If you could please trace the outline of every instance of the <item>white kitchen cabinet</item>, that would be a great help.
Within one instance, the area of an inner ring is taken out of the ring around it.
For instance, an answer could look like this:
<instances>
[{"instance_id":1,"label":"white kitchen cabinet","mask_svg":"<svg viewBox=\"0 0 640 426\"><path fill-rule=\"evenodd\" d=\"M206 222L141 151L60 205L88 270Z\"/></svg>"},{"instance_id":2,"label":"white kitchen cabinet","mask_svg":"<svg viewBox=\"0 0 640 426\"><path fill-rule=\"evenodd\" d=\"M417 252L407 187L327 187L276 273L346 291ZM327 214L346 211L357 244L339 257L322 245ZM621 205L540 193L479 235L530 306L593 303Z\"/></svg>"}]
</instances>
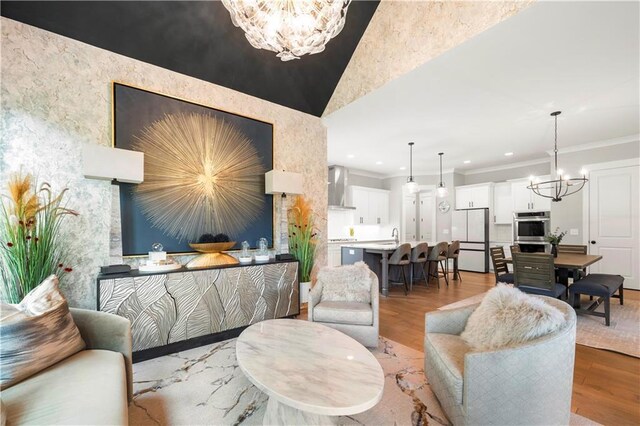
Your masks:
<instances>
[{"instance_id":1,"label":"white kitchen cabinet","mask_svg":"<svg viewBox=\"0 0 640 426\"><path fill-rule=\"evenodd\" d=\"M487 208L489 208L492 202L493 184L491 183L484 184L459 186L455 188L456 209Z\"/></svg>"},{"instance_id":2,"label":"white kitchen cabinet","mask_svg":"<svg viewBox=\"0 0 640 426\"><path fill-rule=\"evenodd\" d=\"M342 265L341 264L341 245L339 244L329 244L328 247L328 266L333 267Z\"/></svg>"},{"instance_id":3,"label":"white kitchen cabinet","mask_svg":"<svg viewBox=\"0 0 640 426\"><path fill-rule=\"evenodd\" d=\"M504 183L499 183L494 186L494 202L493 206L494 222L496 224L512 224L513 216L513 208L512 187L511 183L506 182Z\"/></svg>"},{"instance_id":4,"label":"white kitchen cabinet","mask_svg":"<svg viewBox=\"0 0 640 426\"><path fill-rule=\"evenodd\" d=\"M389 219L389 191L372 188L353 186L349 187L350 204L356 208L354 215L354 225L384 225L388 223Z\"/></svg>"},{"instance_id":5,"label":"white kitchen cabinet","mask_svg":"<svg viewBox=\"0 0 640 426\"><path fill-rule=\"evenodd\" d=\"M354 219L354 224L358 225L365 224L369 224L369 193L365 190L358 187L350 187L350 198L351 196L350 205L355 206Z\"/></svg>"},{"instance_id":6,"label":"white kitchen cabinet","mask_svg":"<svg viewBox=\"0 0 640 426\"><path fill-rule=\"evenodd\" d=\"M389 219L389 193L386 191L381 191L376 190L372 191L369 191L369 196L368 200L370 221L374 224L384 224L388 223Z\"/></svg>"},{"instance_id":7,"label":"white kitchen cabinet","mask_svg":"<svg viewBox=\"0 0 640 426\"><path fill-rule=\"evenodd\" d=\"M526 211L548 211L551 207L551 199L537 195L530 189L526 187L530 185L530 180L525 180L523 181L516 181L511 183L511 187L513 204L513 211L517 212ZM549 180L548 176L544 177L541 177L542 180Z\"/></svg>"}]
</instances>

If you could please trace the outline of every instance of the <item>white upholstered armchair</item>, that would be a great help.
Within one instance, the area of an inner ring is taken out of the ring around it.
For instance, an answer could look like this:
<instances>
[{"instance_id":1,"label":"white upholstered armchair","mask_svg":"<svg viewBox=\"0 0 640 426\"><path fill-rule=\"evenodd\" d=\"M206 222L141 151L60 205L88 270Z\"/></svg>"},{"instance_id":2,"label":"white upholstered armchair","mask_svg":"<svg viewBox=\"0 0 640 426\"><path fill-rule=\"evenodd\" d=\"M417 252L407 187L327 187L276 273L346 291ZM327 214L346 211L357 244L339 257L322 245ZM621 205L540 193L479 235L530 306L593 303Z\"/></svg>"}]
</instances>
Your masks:
<instances>
[{"instance_id":1,"label":"white upholstered armchair","mask_svg":"<svg viewBox=\"0 0 640 426\"><path fill-rule=\"evenodd\" d=\"M574 310L567 304L558 300L545 297L545 301L559 309L565 316L565 322L557 332L517 345L490 351L473 351L459 336L464 329L468 318L478 305L454 309L426 313L425 356L425 373L433 390L450 420L455 425L495 424L500 425L534 425L569 424L572 390L575 348L576 316Z\"/></svg>"},{"instance_id":2,"label":"white upholstered armchair","mask_svg":"<svg viewBox=\"0 0 640 426\"><path fill-rule=\"evenodd\" d=\"M308 305L308 320L331 327L348 335L367 347L377 347L379 331L379 302L378 277L362 263L354 265L343 266L332 268L325 268L319 272L317 281L310 293Z\"/></svg>"}]
</instances>

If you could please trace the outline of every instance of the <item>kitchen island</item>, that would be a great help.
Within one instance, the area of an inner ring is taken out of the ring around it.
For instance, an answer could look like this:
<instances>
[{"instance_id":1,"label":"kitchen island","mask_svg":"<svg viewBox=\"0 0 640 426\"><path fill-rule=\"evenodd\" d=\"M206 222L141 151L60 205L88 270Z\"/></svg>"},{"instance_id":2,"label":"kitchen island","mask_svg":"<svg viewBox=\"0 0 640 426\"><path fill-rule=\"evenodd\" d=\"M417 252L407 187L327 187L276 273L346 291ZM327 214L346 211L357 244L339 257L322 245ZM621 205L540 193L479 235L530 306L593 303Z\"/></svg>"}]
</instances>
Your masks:
<instances>
[{"instance_id":1,"label":"kitchen island","mask_svg":"<svg viewBox=\"0 0 640 426\"><path fill-rule=\"evenodd\" d=\"M381 295L388 296L389 290L389 266L388 262L391 255L401 244L408 243L413 248L423 241L403 241L405 242L375 243L355 243L342 245L342 265L357 263L359 261L364 261L369 267L379 278ZM426 242L430 248L438 244L435 242ZM410 274L412 280L413 274L414 273Z\"/></svg>"}]
</instances>

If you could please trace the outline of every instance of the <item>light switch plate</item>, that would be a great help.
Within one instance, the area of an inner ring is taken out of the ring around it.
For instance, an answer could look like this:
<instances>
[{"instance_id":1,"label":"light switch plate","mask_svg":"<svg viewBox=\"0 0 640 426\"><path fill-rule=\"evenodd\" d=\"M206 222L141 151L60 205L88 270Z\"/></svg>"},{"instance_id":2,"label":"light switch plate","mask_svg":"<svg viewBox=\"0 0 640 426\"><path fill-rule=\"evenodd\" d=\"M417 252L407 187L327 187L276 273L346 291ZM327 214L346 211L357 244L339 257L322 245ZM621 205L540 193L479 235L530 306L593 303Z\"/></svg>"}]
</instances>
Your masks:
<instances>
[{"instance_id":1,"label":"light switch plate","mask_svg":"<svg viewBox=\"0 0 640 426\"><path fill-rule=\"evenodd\" d=\"M443 231L442 231L444 235L448 235L449 233L449 229L443 229Z\"/></svg>"},{"instance_id":2,"label":"light switch plate","mask_svg":"<svg viewBox=\"0 0 640 426\"><path fill-rule=\"evenodd\" d=\"M579 230L577 228L573 228L571 229L570 230L570 235L575 236L579 235Z\"/></svg>"}]
</instances>

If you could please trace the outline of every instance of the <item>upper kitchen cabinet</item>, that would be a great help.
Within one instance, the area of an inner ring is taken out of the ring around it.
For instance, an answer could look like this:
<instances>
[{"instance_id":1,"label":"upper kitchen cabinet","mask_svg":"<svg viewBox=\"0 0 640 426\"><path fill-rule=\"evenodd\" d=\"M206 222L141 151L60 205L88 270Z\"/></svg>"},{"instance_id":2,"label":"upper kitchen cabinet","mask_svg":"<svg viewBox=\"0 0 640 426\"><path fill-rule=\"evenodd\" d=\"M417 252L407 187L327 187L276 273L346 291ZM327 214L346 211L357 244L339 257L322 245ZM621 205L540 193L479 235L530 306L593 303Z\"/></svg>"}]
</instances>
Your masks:
<instances>
[{"instance_id":1,"label":"upper kitchen cabinet","mask_svg":"<svg viewBox=\"0 0 640 426\"><path fill-rule=\"evenodd\" d=\"M389 219L389 191L379 189L355 186L349 186L349 197L350 205L355 206L355 212L354 216L356 225L384 225L388 223Z\"/></svg>"},{"instance_id":2,"label":"upper kitchen cabinet","mask_svg":"<svg viewBox=\"0 0 640 426\"><path fill-rule=\"evenodd\" d=\"M455 188L456 209L487 208L491 206L493 191L493 183L485 183L483 184L460 186Z\"/></svg>"},{"instance_id":3,"label":"upper kitchen cabinet","mask_svg":"<svg viewBox=\"0 0 640 426\"><path fill-rule=\"evenodd\" d=\"M526 187L530 184L530 180L524 180L522 181L516 181L511 183L511 187L513 204L513 211L517 212L524 211L548 211L551 207L551 199L537 195L531 190ZM543 180L549 180L548 176L539 178Z\"/></svg>"},{"instance_id":4,"label":"upper kitchen cabinet","mask_svg":"<svg viewBox=\"0 0 640 426\"><path fill-rule=\"evenodd\" d=\"M508 182L494 184L494 207L493 211L495 224L512 224L513 218L512 184Z\"/></svg>"}]
</instances>

